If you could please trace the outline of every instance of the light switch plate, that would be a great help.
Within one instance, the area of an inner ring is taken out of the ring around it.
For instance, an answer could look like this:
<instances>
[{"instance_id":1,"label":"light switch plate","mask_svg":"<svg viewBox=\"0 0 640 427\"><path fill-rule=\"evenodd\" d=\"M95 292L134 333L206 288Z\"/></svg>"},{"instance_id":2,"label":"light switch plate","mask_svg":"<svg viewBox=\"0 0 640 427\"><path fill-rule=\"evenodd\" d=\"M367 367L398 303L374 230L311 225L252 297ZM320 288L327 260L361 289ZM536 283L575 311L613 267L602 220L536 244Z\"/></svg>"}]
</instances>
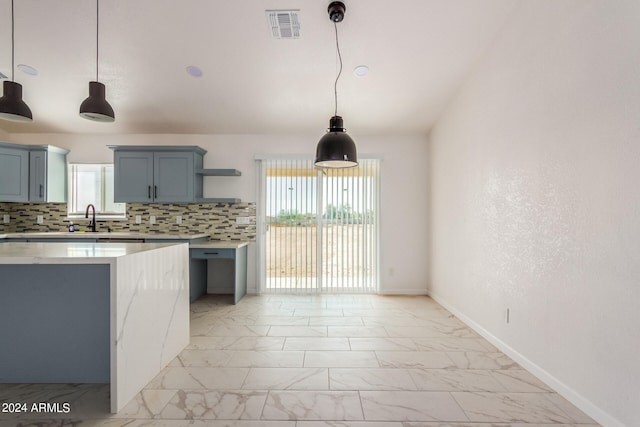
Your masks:
<instances>
[{"instance_id":1,"label":"light switch plate","mask_svg":"<svg viewBox=\"0 0 640 427\"><path fill-rule=\"evenodd\" d=\"M43 224L44 221L43 216L44 215L37 215L37 224Z\"/></svg>"},{"instance_id":2,"label":"light switch plate","mask_svg":"<svg viewBox=\"0 0 640 427\"><path fill-rule=\"evenodd\" d=\"M10 222L10 215L4 215L3 217L3 221L5 224L9 224Z\"/></svg>"},{"instance_id":3,"label":"light switch plate","mask_svg":"<svg viewBox=\"0 0 640 427\"><path fill-rule=\"evenodd\" d=\"M142 220L141 215L135 215L135 223L137 224L141 224L142 222Z\"/></svg>"},{"instance_id":4,"label":"light switch plate","mask_svg":"<svg viewBox=\"0 0 640 427\"><path fill-rule=\"evenodd\" d=\"M239 224L246 225L250 224L250 218L248 217L236 217L236 223Z\"/></svg>"},{"instance_id":5,"label":"light switch plate","mask_svg":"<svg viewBox=\"0 0 640 427\"><path fill-rule=\"evenodd\" d=\"M153 225L154 224L156 223L156 216L152 215L149 218L149 223Z\"/></svg>"},{"instance_id":6,"label":"light switch plate","mask_svg":"<svg viewBox=\"0 0 640 427\"><path fill-rule=\"evenodd\" d=\"M176 218L176 224L182 224L182 217L181 215L177 215Z\"/></svg>"}]
</instances>

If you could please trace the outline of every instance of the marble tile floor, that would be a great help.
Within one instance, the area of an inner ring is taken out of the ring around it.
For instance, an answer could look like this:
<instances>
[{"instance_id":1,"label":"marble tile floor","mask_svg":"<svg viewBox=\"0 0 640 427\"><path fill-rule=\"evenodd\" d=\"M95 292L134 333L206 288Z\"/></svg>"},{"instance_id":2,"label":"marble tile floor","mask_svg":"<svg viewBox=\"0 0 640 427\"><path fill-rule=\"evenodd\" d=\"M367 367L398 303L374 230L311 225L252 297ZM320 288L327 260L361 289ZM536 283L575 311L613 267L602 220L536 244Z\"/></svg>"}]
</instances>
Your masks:
<instances>
[{"instance_id":1,"label":"marble tile floor","mask_svg":"<svg viewBox=\"0 0 640 427\"><path fill-rule=\"evenodd\" d=\"M109 414L108 385L0 385L0 402L60 403L59 412L0 413L0 427L10 426L205 427L530 427L554 426L595 427L596 423L509 358L428 297L357 295L265 295L246 297L235 307L226 296L205 296L191 305L191 340L189 346L175 359L119 414ZM62 403L68 403L71 410L65 413Z\"/></svg>"}]
</instances>

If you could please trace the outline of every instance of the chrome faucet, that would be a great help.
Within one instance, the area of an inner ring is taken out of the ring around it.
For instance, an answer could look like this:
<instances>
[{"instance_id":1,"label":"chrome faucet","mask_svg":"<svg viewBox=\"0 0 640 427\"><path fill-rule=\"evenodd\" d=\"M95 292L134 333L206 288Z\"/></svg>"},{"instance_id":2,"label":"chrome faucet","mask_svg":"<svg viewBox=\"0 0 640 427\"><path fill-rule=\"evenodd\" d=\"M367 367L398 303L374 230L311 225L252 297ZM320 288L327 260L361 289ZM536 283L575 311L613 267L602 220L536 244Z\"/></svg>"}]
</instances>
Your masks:
<instances>
[{"instance_id":1,"label":"chrome faucet","mask_svg":"<svg viewBox=\"0 0 640 427\"><path fill-rule=\"evenodd\" d=\"M95 215L96 215L95 211L95 207L93 204L89 204L86 209L85 216L85 218L89 218L89 208L92 208L92 219L90 222L91 231L96 233L96 219Z\"/></svg>"}]
</instances>

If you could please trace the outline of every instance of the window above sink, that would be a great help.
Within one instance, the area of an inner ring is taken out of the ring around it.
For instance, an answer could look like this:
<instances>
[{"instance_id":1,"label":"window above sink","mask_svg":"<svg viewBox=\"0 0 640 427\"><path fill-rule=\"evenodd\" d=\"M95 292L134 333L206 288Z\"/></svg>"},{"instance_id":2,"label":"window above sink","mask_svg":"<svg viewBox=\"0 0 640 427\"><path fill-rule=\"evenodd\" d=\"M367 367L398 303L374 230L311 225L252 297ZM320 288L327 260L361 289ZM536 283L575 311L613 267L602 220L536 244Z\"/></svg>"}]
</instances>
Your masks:
<instances>
[{"instance_id":1,"label":"window above sink","mask_svg":"<svg viewBox=\"0 0 640 427\"><path fill-rule=\"evenodd\" d=\"M92 203L96 210L96 219L101 220L111 220L126 219L126 203L114 203L114 169L113 164L93 164L69 163L68 218L73 219L80 218L84 219L87 206Z\"/></svg>"}]
</instances>

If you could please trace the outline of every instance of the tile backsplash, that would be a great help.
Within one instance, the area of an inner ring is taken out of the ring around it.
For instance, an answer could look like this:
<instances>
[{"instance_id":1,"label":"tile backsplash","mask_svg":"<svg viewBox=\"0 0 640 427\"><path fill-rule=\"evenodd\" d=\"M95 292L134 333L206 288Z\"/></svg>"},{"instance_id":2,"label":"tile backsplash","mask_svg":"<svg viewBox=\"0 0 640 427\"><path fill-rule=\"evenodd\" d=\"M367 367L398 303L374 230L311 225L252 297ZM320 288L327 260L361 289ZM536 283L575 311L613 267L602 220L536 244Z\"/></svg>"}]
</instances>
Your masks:
<instances>
[{"instance_id":1,"label":"tile backsplash","mask_svg":"<svg viewBox=\"0 0 640 427\"><path fill-rule=\"evenodd\" d=\"M97 225L98 231L123 232L121 231L138 232L184 234L195 234L204 233L209 234L211 240L239 241L255 241L256 233L256 203L204 203L182 204L149 204L127 203L127 220L98 220ZM9 233L59 231L67 231L69 224L73 222L77 230L88 230L90 221L84 218L69 220L67 216L67 203L0 203L0 233ZM237 223L236 218L247 218L248 224ZM43 224L37 224L37 215L43 215ZM3 222L5 214L10 216L10 224ZM135 224L136 215L141 215L141 224ZM150 216L155 216L156 224L150 224ZM177 223L177 216L182 216L182 224Z\"/></svg>"}]
</instances>

